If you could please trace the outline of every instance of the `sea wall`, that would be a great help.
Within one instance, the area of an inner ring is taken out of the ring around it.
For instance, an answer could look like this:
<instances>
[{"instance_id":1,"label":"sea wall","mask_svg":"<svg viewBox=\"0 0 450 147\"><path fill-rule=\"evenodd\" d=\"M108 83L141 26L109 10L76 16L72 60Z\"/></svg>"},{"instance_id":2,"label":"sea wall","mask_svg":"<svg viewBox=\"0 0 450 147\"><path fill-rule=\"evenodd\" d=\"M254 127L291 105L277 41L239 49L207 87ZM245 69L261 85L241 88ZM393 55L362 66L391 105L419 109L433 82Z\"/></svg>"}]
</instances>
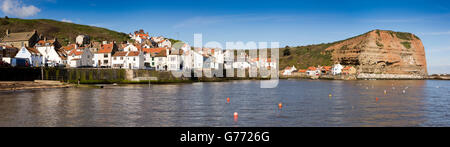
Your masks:
<instances>
[{"instance_id":1,"label":"sea wall","mask_svg":"<svg viewBox=\"0 0 450 147\"><path fill-rule=\"evenodd\" d=\"M401 74L372 74L360 73L362 74L358 74L357 79L409 79L420 80L426 78L423 76L419 75Z\"/></svg>"},{"instance_id":2,"label":"sea wall","mask_svg":"<svg viewBox=\"0 0 450 147\"><path fill-rule=\"evenodd\" d=\"M53 80L66 82L73 83L77 83L79 82L85 84L99 84L106 83L104 84L115 83L127 83L146 82L150 81L161 82L168 82L172 81L181 82L178 80L186 80L184 79L179 79L175 77L169 72L162 72L147 70L114 69L88 68L24 68L0 68L0 81L23 81L46 80Z\"/></svg>"}]
</instances>

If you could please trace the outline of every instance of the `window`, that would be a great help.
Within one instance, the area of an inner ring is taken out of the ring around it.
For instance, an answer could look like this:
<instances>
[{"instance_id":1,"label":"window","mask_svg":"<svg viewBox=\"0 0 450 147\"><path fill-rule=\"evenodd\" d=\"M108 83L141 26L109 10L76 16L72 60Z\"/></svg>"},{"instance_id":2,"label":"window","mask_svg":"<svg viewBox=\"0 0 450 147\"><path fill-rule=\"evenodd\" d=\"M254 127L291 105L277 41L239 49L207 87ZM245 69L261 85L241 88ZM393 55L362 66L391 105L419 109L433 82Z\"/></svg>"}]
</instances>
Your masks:
<instances>
[{"instance_id":1,"label":"window","mask_svg":"<svg viewBox=\"0 0 450 147\"><path fill-rule=\"evenodd\" d=\"M108 60L104 60L103 62L104 64L108 64Z\"/></svg>"},{"instance_id":2,"label":"window","mask_svg":"<svg viewBox=\"0 0 450 147\"><path fill-rule=\"evenodd\" d=\"M152 61L154 61L154 57L152 57Z\"/></svg>"},{"instance_id":3,"label":"window","mask_svg":"<svg viewBox=\"0 0 450 147\"><path fill-rule=\"evenodd\" d=\"M110 56L108 54L104 54L104 58L108 58Z\"/></svg>"},{"instance_id":4,"label":"window","mask_svg":"<svg viewBox=\"0 0 450 147\"><path fill-rule=\"evenodd\" d=\"M116 57L112 58L115 60L116 60Z\"/></svg>"},{"instance_id":5,"label":"window","mask_svg":"<svg viewBox=\"0 0 450 147\"><path fill-rule=\"evenodd\" d=\"M136 59L137 58L133 57L133 61L136 61Z\"/></svg>"},{"instance_id":6,"label":"window","mask_svg":"<svg viewBox=\"0 0 450 147\"><path fill-rule=\"evenodd\" d=\"M120 57L120 60L123 60L123 57Z\"/></svg>"}]
</instances>

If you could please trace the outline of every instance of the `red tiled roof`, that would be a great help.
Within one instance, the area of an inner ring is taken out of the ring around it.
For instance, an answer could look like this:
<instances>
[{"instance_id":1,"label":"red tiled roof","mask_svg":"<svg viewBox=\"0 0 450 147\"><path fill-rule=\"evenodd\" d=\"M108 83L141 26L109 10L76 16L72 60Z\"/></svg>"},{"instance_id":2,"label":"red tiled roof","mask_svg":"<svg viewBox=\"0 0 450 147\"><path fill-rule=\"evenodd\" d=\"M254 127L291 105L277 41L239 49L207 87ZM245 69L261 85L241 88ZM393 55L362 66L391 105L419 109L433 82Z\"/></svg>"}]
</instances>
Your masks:
<instances>
[{"instance_id":1,"label":"red tiled roof","mask_svg":"<svg viewBox=\"0 0 450 147\"><path fill-rule=\"evenodd\" d=\"M127 56L137 56L141 53L139 51L130 51Z\"/></svg>"},{"instance_id":2,"label":"red tiled roof","mask_svg":"<svg viewBox=\"0 0 450 147\"><path fill-rule=\"evenodd\" d=\"M84 53L82 51L74 50L73 50L68 54L71 55L76 54L74 55L78 56L82 54Z\"/></svg>"},{"instance_id":3,"label":"red tiled roof","mask_svg":"<svg viewBox=\"0 0 450 147\"><path fill-rule=\"evenodd\" d=\"M305 69L301 69L297 72L304 73L306 73L307 70Z\"/></svg>"},{"instance_id":4,"label":"red tiled roof","mask_svg":"<svg viewBox=\"0 0 450 147\"><path fill-rule=\"evenodd\" d=\"M330 71L332 67L330 66L323 66L322 69L326 71Z\"/></svg>"},{"instance_id":5,"label":"red tiled roof","mask_svg":"<svg viewBox=\"0 0 450 147\"><path fill-rule=\"evenodd\" d=\"M143 52L148 53L159 53L164 50L164 52L166 48L145 48L144 47Z\"/></svg>"},{"instance_id":6,"label":"red tiled roof","mask_svg":"<svg viewBox=\"0 0 450 147\"><path fill-rule=\"evenodd\" d=\"M315 67L308 67L309 68L306 70L310 71L314 71L318 69Z\"/></svg>"},{"instance_id":7,"label":"red tiled roof","mask_svg":"<svg viewBox=\"0 0 450 147\"><path fill-rule=\"evenodd\" d=\"M64 48L64 50L69 51L75 49L76 44L71 44L67 46L62 47Z\"/></svg>"},{"instance_id":8,"label":"red tiled roof","mask_svg":"<svg viewBox=\"0 0 450 147\"><path fill-rule=\"evenodd\" d=\"M37 44L42 46L46 44L47 43L52 44L56 41L52 40L45 40L47 41L43 40L39 40Z\"/></svg>"},{"instance_id":9,"label":"red tiled roof","mask_svg":"<svg viewBox=\"0 0 450 147\"><path fill-rule=\"evenodd\" d=\"M343 70L348 70L352 68L351 66L347 66L342 69Z\"/></svg>"},{"instance_id":10,"label":"red tiled roof","mask_svg":"<svg viewBox=\"0 0 450 147\"><path fill-rule=\"evenodd\" d=\"M126 56L128 52L117 52L112 56Z\"/></svg>"},{"instance_id":11,"label":"red tiled roof","mask_svg":"<svg viewBox=\"0 0 450 147\"><path fill-rule=\"evenodd\" d=\"M167 53L166 50L161 50L160 52L154 53L156 54L155 57L167 57Z\"/></svg>"},{"instance_id":12,"label":"red tiled roof","mask_svg":"<svg viewBox=\"0 0 450 147\"><path fill-rule=\"evenodd\" d=\"M135 34L136 36L143 37L149 37L149 35L147 34L140 34L139 33Z\"/></svg>"},{"instance_id":13,"label":"red tiled roof","mask_svg":"<svg viewBox=\"0 0 450 147\"><path fill-rule=\"evenodd\" d=\"M111 53L113 49L114 45L113 43L109 44L106 44L102 45L101 49L96 53Z\"/></svg>"}]
</instances>

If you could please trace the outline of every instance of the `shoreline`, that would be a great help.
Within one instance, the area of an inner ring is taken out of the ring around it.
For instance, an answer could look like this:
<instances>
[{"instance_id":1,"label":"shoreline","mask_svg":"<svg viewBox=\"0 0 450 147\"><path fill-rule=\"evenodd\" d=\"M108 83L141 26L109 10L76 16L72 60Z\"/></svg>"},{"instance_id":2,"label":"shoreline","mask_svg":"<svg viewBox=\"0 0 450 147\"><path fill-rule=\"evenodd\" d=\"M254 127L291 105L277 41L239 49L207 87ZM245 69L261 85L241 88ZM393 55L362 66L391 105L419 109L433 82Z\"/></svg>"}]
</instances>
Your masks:
<instances>
[{"instance_id":1,"label":"shoreline","mask_svg":"<svg viewBox=\"0 0 450 147\"><path fill-rule=\"evenodd\" d=\"M126 85L144 85L149 84L149 81L129 81L114 83L105 82L93 83L82 83L78 84L64 83L59 81L37 80L35 81L0 81L0 92L6 92L26 90L34 90L54 88L104 88L104 85L113 85L117 86ZM214 82L222 82L243 81L248 80L252 81L263 80L269 80L267 79L251 78L241 79L237 79L233 78L231 79L221 79L199 80L182 80L160 81L150 81L151 86L152 85L177 84L203 83ZM314 79L306 77L280 77L279 80L300 80L323 81L328 81L332 80L343 81L366 81L371 79L364 79L348 80L336 79L322 78ZM450 80L447 79L423 78L425 79L374 79L377 80Z\"/></svg>"}]
</instances>

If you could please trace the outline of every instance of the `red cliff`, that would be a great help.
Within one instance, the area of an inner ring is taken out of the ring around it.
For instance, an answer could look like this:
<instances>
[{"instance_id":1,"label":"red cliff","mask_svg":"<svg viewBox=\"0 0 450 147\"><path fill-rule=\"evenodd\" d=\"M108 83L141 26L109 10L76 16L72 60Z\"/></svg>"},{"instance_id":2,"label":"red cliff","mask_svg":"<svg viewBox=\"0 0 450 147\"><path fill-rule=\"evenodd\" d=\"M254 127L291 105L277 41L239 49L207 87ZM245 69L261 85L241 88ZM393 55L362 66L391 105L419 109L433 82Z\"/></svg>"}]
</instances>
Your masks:
<instances>
[{"instance_id":1,"label":"red cliff","mask_svg":"<svg viewBox=\"0 0 450 147\"><path fill-rule=\"evenodd\" d=\"M381 30L373 30L373 31L342 41L335 43L325 50L332 52L332 58L333 62L338 62L345 65L352 65L356 66L359 73L380 74L400 74L427 75L427 67L424 47L420 39L413 34L409 33L397 32Z\"/></svg>"}]
</instances>

